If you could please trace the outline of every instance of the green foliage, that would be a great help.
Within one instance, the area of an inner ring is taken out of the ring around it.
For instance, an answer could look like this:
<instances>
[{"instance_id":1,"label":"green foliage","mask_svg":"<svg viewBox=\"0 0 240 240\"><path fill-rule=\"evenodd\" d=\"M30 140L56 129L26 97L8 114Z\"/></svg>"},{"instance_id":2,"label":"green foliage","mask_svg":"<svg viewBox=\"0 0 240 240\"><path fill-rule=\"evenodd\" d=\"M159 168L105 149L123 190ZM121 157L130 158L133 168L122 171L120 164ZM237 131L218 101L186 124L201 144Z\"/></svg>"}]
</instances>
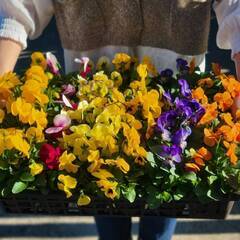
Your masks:
<instances>
[{"instance_id":1,"label":"green foliage","mask_svg":"<svg viewBox=\"0 0 240 240\"><path fill-rule=\"evenodd\" d=\"M12 188L12 192L13 194L17 194L25 190L27 187L28 186L27 183L22 182L18 181L19 182L15 182Z\"/></svg>"}]
</instances>

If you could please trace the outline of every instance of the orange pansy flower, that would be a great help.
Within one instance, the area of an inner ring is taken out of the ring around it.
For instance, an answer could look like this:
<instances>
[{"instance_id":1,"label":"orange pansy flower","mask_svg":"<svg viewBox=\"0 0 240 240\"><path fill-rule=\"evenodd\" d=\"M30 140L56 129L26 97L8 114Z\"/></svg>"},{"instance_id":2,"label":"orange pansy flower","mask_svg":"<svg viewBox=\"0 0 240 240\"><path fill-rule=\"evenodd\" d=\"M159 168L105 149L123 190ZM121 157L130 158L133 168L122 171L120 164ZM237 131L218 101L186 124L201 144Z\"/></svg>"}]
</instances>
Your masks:
<instances>
[{"instance_id":1,"label":"orange pansy flower","mask_svg":"<svg viewBox=\"0 0 240 240\"><path fill-rule=\"evenodd\" d=\"M189 73L192 74L193 74L196 66L196 61L194 57L193 57L189 64Z\"/></svg>"},{"instance_id":2,"label":"orange pansy flower","mask_svg":"<svg viewBox=\"0 0 240 240\"><path fill-rule=\"evenodd\" d=\"M193 163L186 163L185 166L185 170L187 171L191 171L196 172L200 171L200 169L197 164Z\"/></svg>"},{"instance_id":3,"label":"orange pansy flower","mask_svg":"<svg viewBox=\"0 0 240 240\"><path fill-rule=\"evenodd\" d=\"M214 84L213 80L210 78L203 78L205 79L201 79L198 81L198 85L202 87L204 87L211 88Z\"/></svg>"},{"instance_id":4,"label":"orange pansy flower","mask_svg":"<svg viewBox=\"0 0 240 240\"><path fill-rule=\"evenodd\" d=\"M200 120L198 124L199 125L204 125L210 123L215 119L216 119L216 118L218 114L217 107L217 103L213 102L215 103L205 105L204 107L205 109L205 113L201 119Z\"/></svg>"},{"instance_id":5,"label":"orange pansy flower","mask_svg":"<svg viewBox=\"0 0 240 240\"><path fill-rule=\"evenodd\" d=\"M220 93L215 94L214 99L218 104L219 108L223 111L225 111L229 109L232 105L233 104L233 100L230 93L225 91L226 92Z\"/></svg>"},{"instance_id":6,"label":"orange pansy flower","mask_svg":"<svg viewBox=\"0 0 240 240\"><path fill-rule=\"evenodd\" d=\"M204 142L207 146L211 147L215 146L216 142L217 144L218 138L219 136L210 129L205 128L204 131Z\"/></svg>"},{"instance_id":7,"label":"orange pansy flower","mask_svg":"<svg viewBox=\"0 0 240 240\"><path fill-rule=\"evenodd\" d=\"M208 103L208 99L206 95L205 96L204 91L202 87L199 87L193 90L192 91L192 98L196 99L197 100L202 104L206 104Z\"/></svg>"},{"instance_id":8,"label":"orange pansy flower","mask_svg":"<svg viewBox=\"0 0 240 240\"><path fill-rule=\"evenodd\" d=\"M227 124L232 127L234 126L234 122L231 120L233 119L231 114L229 113L223 113L220 115L221 117L225 122Z\"/></svg>"},{"instance_id":9,"label":"orange pansy flower","mask_svg":"<svg viewBox=\"0 0 240 240\"><path fill-rule=\"evenodd\" d=\"M217 63L212 63L212 70L215 76L216 75L217 76L221 74L221 65Z\"/></svg>"},{"instance_id":10,"label":"orange pansy flower","mask_svg":"<svg viewBox=\"0 0 240 240\"><path fill-rule=\"evenodd\" d=\"M224 140L228 141L226 142L230 142L234 141L234 139L236 135L236 134L233 130L232 132L232 127L231 127L227 125L223 125L219 128L218 128L217 132L219 135L223 135Z\"/></svg>"},{"instance_id":11,"label":"orange pansy flower","mask_svg":"<svg viewBox=\"0 0 240 240\"><path fill-rule=\"evenodd\" d=\"M220 77L222 85L223 85L224 89L230 93L233 98L237 96L239 94L240 90L240 82L236 80L234 76L230 76L222 75Z\"/></svg>"},{"instance_id":12,"label":"orange pansy flower","mask_svg":"<svg viewBox=\"0 0 240 240\"><path fill-rule=\"evenodd\" d=\"M230 162L234 165L236 165L237 161L238 161L238 157L236 155L236 151L237 145L234 143L228 144L230 143L224 142L225 147L229 150L227 151L226 155L230 158Z\"/></svg>"},{"instance_id":13,"label":"orange pansy flower","mask_svg":"<svg viewBox=\"0 0 240 240\"><path fill-rule=\"evenodd\" d=\"M212 159L212 155L210 151L208 151L205 147L201 147L196 153L193 158L194 158L195 163L199 166L203 166L206 164L203 162L208 161Z\"/></svg>"}]
</instances>

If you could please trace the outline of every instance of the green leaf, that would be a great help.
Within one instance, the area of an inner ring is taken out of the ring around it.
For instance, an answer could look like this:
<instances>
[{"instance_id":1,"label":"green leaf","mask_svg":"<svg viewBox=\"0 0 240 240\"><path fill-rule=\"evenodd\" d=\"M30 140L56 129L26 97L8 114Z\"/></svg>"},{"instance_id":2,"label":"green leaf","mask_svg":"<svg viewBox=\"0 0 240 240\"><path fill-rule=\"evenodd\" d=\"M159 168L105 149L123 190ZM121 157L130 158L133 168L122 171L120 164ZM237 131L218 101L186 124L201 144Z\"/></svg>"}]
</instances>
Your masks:
<instances>
[{"instance_id":1,"label":"green leaf","mask_svg":"<svg viewBox=\"0 0 240 240\"><path fill-rule=\"evenodd\" d=\"M207 198L207 192L209 189L206 183L202 182L201 182L196 186L194 191L197 196L200 200L206 200Z\"/></svg>"},{"instance_id":2,"label":"green leaf","mask_svg":"<svg viewBox=\"0 0 240 240\"><path fill-rule=\"evenodd\" d=\"M147 155L147 161L150 163L151 167L155 168L157 165L154 158L154 154L152 152L148 152Z\"/></svg>"},{"instance_id":3,"label":"green leaf","mask_svg":"<svg viewBox=\"0 0 240 240\"><path fill-rule=\"evenodd\" d=\"M0 182L3 182L7 176L8 174L8 173L4 171L0 171Z\"/></svg>"},{"instance_id":4,"label":"green leaf","mask_svg":"<svg viewBox=\"0 0 240 240\"><path fill-rule=\"evenodd\" d=\"M209 185L211 185L219 178L215 175L210 176L208 177L208 181Z\"/></svg>"},{"instance_id":5,"label":"green leaf","mask_svg":"<svg viewBox=\"0 0 240 240\"><path fill-rule=\"evenodd\" d=\"M5 161L4 160L0 160L0 169L3 170L8 170L8 163Z\"/></svg>"},{"instance_id":6,"label":"green leaf","mask_svg":"<svg viewBox=\"0 0 240 240\"><path fill-rule=\"evenodd\" d=\"M177 193L179 194L174 194L173 197L175 201L177 201L181 200L184 196L183 194Z\"/></svg>"},{"instance_id":7,"label":"green leaf","mask_svg":"<svg viewBox=\"0 0 240 240\"><path fill-rule=\"evenodd\" d=\"M21 174L20 179L21 181L26 182L31 182L35 180L35 177L33 176L28 172L25 172Z\"/></svg>"},{"instance_id":8,"label":"green leaf","mask_svg":"<svg viewBox=\"0 0 240 240\"><path fill-rule=\"evenodd\" d=\"M171 193L170 195L169 193L165 191L163 192L162 193L162 199L166 202L170 202L172 199Z\"/></svg>"},{"instance_id":9,"label":"green leaf","mask_svg":"<svg viewBox=\"0 0 240 240\"><path fill-rule=\"evenodd\" d=\"M17 194L23 191L27 188L28 185L26 183L18 181L19 182L15 182L12 188L12 192L13 194Z\"/></svg>"},{"instance_id":10,"label":"green leaf","mask_svg":"<svg viewBox=\"0 0 240 240\"><path fill-rule=\"evenodd\" d=\"M184 179L191 181L192 183L196 183L197 179L197 176L195 172L189 172L185 174L184 175Z\"/></svg>"},{"instance_id":11,"label":"green leaf","mask_svg":"<svg viewBox=\"0 0 240 240\"><path fill-rule=\"evenodd\" d=\"M36 179L34 183L37 187L45 187L47 183L47 181L44 175L37 175L35 179ZM52 183L53 186L53 182L49 182Z\"/></svg>"},{"instance_id":12,"label":"green leaf","mask_svg":"<svg viewBox=\"0 0 240 240\"><path fill-rule=\"evenodd\" d=\"M222 175L224 178L228 178L228 176L224 170L222 170Z\"/></svg>"},{"instance_id":13,"label":"green leaf","mask_svg":"<svg viewBox=\"0 0 240 240\"><path fill-rule=\"evenodd\" d=\"M207 196L211 199L215 200L215 201L219 200L218 195L214 193L210 188L207 192Z\"/></svg>"},{"instance_id":14,"label":"green leaf","mask_svg":"<svg viewBox=\"0 0 240 240\"><path fill-rule=\"evenodd\" d=\"M131 203L132 203L134 202L136 197L135 184L130 184L129 187L126 188L122 190L122 193L127 200Z\"/></svg>"},{"instance_id":15,"label":"green leaf","mask_svg":"<svg viewBox=\"0 0 240 240\"><path fill-rule=\"evenodd\" d=\"M211 174L212 175L214 175L214 172L209 169L209 166L206 166L205 169L205 171Z\"/></svg>"}]
</instances>

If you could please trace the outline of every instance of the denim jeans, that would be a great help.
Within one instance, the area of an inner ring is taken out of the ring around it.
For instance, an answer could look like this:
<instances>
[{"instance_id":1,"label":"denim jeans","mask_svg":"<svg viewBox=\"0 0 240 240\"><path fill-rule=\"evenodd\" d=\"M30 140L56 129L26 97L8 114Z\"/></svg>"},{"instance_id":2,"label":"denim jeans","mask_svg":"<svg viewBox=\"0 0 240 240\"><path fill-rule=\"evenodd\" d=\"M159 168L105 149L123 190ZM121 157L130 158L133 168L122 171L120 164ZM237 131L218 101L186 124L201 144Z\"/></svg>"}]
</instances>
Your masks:
<instances>
[{"instance_id":1,"label":"denim jeans","mask_svg":"<svg viewBox=\"0 0 240 240\"><path fill-rule=\"evenodd\" d=\"M175 230L176 223L176 219L172 218L158 217L149 217L148 216L140 218L139 229L139 240L170 240ZM99 240L131 240L131 217L103 217L99 216L95 218L97 228L99 235Z\"/></svg>"}]
</instances>

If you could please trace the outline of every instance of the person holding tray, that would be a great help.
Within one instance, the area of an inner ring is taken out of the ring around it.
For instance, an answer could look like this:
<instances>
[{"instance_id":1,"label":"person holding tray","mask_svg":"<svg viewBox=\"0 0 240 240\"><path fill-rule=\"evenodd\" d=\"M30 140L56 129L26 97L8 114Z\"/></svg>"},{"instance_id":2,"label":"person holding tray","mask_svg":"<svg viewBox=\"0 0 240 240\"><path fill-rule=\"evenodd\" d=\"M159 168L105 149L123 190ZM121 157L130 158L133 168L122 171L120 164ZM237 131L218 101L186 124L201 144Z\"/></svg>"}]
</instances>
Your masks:
<instances>
[{"instance_id":1,"label":"person holding tray","mask_svg":"<svg viewBox=\"0 0 240 240\"><path fill-rule=\"evenodd\" d=\"M194 57L197 65L203 70L205 66L205 55L207 48L212 3L217 16L219 27L217 37L217 44L221 49L232 49L232 58L235 62L238 79L240 79L240 0L152 0L23 0L0 0L0 74L13 70L20 52L27 47L27 38L34 39L40 36L54 14L64 51L65 63L65 68L67 72L75 71L80 67L74 62L74 58L88 57L95 62L102 55L112 58L117 52L124 52L130 55L134 55L140 59L146 55L150 57L158 69L172 68L176 70L176 59L181 58L189 61ZM142 217L140 221L139 240L170 240L177 224L175 219L160 217ZM131 219L127 217L95 217L100 240L126 240L131 239Z\"/></svg>"}]
</instances>

